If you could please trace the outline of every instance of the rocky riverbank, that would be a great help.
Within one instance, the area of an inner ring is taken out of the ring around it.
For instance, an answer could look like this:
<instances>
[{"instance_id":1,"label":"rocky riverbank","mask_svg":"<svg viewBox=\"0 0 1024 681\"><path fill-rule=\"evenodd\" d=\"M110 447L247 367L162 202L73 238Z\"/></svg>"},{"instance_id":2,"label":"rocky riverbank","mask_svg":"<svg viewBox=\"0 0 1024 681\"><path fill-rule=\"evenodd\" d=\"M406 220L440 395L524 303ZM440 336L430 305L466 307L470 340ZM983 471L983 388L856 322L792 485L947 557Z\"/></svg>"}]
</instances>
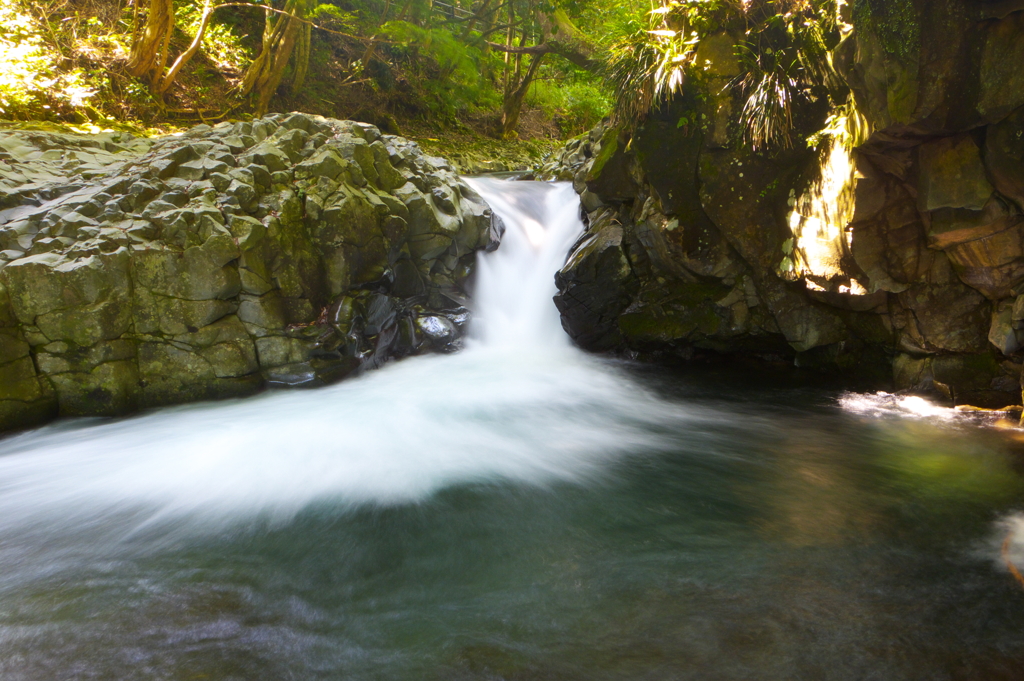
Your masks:
<instances>
[{"instance_id":1,"label":"rocky riverbank","mask_svg":"<svg viewBox=\"0 0 1024 681\"><path fill-rule=\"evenodd\" d=\"M503 228L480 197L462 181L446 161L423 154L416 145L363 124L289 113L241 123L197 127L182 135L152 140L117 132L83 136L25 130L0 130L0 428L23 427L57 415L115 415L158 405L249 394L269 385L317 385L398 356L457 348L469 314L462 304L477 250L496 248Z\"/></svg>"},{"instance_id":2,"label":"rocky riverbank","mask_svg":"<svg viewBox=\"0 0 1024 681\"><path fill-rule=\"evenodd\" d=\"M732 49L738 38L724 35L701 42L696 62L706 65L704 86L653 113L635 132L605 124L571 145L545 172L574 181L588 217L588 229L557 278L565 328L583 348L686 358L697 352L755 355L875 378L875 385L928 393L956 402L992 406L1020 403L1024 337L1024 55L1024 7L1019 3L924 3L899 26L881 26L868 14L853 16L832 59L853 95L851 107L833 111L809 105L795 112L795 125L812 146L757 154L739 143L739 93L727 86L740 71ZM907 32L906 41L895 41L895 29Z\"/></svg>"}]
</instances>

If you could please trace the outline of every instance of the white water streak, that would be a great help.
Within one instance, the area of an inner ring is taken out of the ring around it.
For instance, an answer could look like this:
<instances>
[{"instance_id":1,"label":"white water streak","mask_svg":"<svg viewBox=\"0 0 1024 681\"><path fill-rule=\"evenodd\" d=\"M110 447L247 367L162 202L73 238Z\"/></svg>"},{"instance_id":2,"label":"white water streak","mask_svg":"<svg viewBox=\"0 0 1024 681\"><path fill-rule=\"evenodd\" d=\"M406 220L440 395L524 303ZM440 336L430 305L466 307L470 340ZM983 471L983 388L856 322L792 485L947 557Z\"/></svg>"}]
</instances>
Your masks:
<instances>
[{"instance_id":1,"label":"white water streak","mask_svg":"<svg viewBox=\"0 0 1024 681\"><path fill-rule=\"evenodd\" d=\"M873 416L894 416L914 418L925 418L943 420L949 420L962 415L954 409L937 405L919 396L897 395L885 392L878 392L873 394L861 393L845 393L838 401L841 408L856 413Z\"/></svg>"}]
</instances>

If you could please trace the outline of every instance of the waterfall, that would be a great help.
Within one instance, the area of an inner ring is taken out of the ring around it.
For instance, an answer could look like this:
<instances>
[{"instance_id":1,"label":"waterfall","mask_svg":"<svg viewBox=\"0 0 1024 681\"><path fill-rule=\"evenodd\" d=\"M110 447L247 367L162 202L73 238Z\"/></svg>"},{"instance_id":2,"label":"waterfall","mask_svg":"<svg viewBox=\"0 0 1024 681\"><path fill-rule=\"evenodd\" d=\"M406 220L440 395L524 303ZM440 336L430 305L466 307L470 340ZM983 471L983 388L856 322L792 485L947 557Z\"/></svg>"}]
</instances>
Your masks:
<instances>
[{"instance_id":1,"label":"waterfall","mask_svg":"<svg viewBox=\"0 0 1024 681\"><path fill-rule=\"evenodd\" d=\"M477 277L478 285L474 297L475 319L472 334L484 346L511 347L566 347L570 342L561 327L558 313L551 300L556 291L552 275L564 264L565 254L583 230L577 197L570 183L508 182L490 178L476 178L467 180L506 222L506 233L498 250L479 259Z\"/></svg>"},{"instance_id":2,"label":"waterfall","mask_svg":"<svg viewBox=\"0 0 1024 681\"><path fill-rule=\"evenodd\" d=\"M268 393L245 399L168 408L120 420L82 419L62 422L1 441L0 449L0 532L27 523L65 529L83 523L125 527L222 525L246 517L286 519L316 501L342 506L415 502L446 486L503 480L537 485L583 481L605 474L609 465L625 453L650 450L658 444L657 425L680 417L680 410L663 405L612 365L573 348L562 330L553 301L553 275L581 229L578 200L570 185L476 179L471 182L503 218L507 228L502 247L480 257L471 340L461 354L409 358L360 377L318 390Z\"/></svg>"}]
</instances>

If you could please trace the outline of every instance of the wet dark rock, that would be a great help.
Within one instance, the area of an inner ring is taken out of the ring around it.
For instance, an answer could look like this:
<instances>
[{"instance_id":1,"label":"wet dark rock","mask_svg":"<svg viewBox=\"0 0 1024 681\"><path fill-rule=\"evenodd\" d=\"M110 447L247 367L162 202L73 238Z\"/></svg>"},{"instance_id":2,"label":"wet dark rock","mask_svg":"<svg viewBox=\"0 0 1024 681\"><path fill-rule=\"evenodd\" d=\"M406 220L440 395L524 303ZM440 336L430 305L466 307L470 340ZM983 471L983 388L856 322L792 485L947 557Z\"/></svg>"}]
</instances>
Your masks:
<instances>
[{"instance_id":1,"label":"wet dark rock","mask_svg":"<svg viewBox=\"0 0 1024 681\"><path fill-rule=\"evenodd\" d=\"M416 329L426 337L435 347L442 348L448 347L457 336L457 327L453 322L444 316L432 315L425 315L423 316L418 316L415 321Z\"/></svg>"},{"instance_id":2,"label":"wet dark rock","mask_svg":"<svg viewBox=\"0 0 1024 681\"><path fill-rule=\"evenodd\" d=\"M397 314L397 312L389 296L377 293L371 296L367 306L366 321L364 328L364 333L368 336L375 336L393 325Z\"/></svg>"},{"instance_id":3,"label":"wet dark rock","mask_svg":"<svg viewBox=\"0 0 1024 681\"><path fill-rule=\"evenodd\" d=\"M984 159L989 178L996 189L1015 204L1018 210L1024 211L1024 106L1014 112L1002 121L988 128L985 140Z\"/></svg>"},{"instance_id":4,"label":"wet dark rock","mask_svg":"<svg viewBox=\"0 0 1024 681\"><path fill-rule=\"evenodd\" d=\"M630 303L631 295L637 284L622 245L623 232L621 227L612 221L609 213L597 219L586 237L577 244L565 266L555 275L559 291L554 300L562 316L563 326L572 338L583 347L596 350L606 350L616 347L622 340L619 324L619 317Z\"/></svg>"}]
</instances>

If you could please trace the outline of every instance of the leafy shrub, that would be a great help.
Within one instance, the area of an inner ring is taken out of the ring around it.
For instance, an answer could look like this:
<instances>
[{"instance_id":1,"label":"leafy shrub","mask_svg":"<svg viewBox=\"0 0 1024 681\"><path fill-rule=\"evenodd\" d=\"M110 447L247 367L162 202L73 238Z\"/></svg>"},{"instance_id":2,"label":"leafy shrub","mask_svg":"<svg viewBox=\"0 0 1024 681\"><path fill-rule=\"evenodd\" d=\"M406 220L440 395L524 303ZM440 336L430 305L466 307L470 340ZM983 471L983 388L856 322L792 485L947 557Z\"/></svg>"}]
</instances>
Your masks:
<instances>
[{"instance_id":1,"label":"leafy shrub","mask_svg":"<svg viewBox=\"0 0 1024 681\"><path fill-rule=\"evenodd\" d=\"M836 29L834 4L828 0L815 3L778 0L764 3L756 31L749 31L747 40L740 44L738 52L743 72L736 81L746 99L740 117L744 141L753 150L792 147L793 108L796 101L808 98L813 88L821 88L823 95L836 88L838 80L832 67L829 54L831 38Z\"/></svg>"},{"instance_id":2,"label":"leafy shrub","mask_svg":"<svg viewBox=\"0 0 1024 681\"><path fill-rule=\"evenodd\" d=\"M434 114L448 120L454 120L459 112L498 105L498 95L489 82L481 76L484 57L479 48L463 43L444 28L423 28L404 21L391 21L382 26L380 33L393 43L391 51L405 54L411 68L420 70L417 82L411 84L417 89Z\"/></svg>"},{"instance_id":3,"label":"leafy shrub","mask_svg":"<svg viewBox=\"0 0 1024 681\"><path fill-rule=\"evenodd\" d=\"M644 20L635 19L629 24L631 31L627 36L613 44L608 51L608 73L616 92L617 112L621 120L636 121L646 116L650 109L681 92L688 68L700 40L720 29L730 17L742 11L747 4L722 0L668 0L650 11Z\"/></svg>"},{"instance_id":4,"label":"leafy shrub","mask_svg":"<svg viewBox=\"0 0 1024 681\"><path fill-rule=\"evenodd\" d=\"M559 124L563 134L567 136L573 136L593 128L599 121L610 113L614 105L614 100L608 91L604 88L592 83L573 83L564 88L566 100L564 111L559 120Z\"/></svg>"},{"instance_id":5,"label":"leafy shrub","mask_svg":"<svg viewBox=\"0 0 1024 681\"><path fill-rule=\"evenodd\" d=\"M838 39L836 0L662 0L660 5L649 12L646 20L634 20L632 33L611 46L608 52L608 74L616 90L617 114L621 121L632 123L642 120L651 109L679 94L690 75L691 64L700 41L719 32L733 36L742 72L732 83L743 96L740 120L744 144L755 151L792 147L794 106L826 96L843 102L845 96L830 62L830 52ZM875 2L902 2L910 0L871 0Z\"/></svg>"},{"instance_id":6,"label":"leafy shrub","mask_svg":"<svg viewBox=\"0 0 1024 681\"><path fill-rule=\"evenodd\" d=\"M525 101L531 107L541 109L546 116L553 118L563 110L566 104L566 97L564 91L558 84L545 80L535 80L531 85L530 89Z\"/></svg>"},{"instance_id":7,"label":"leafy shrub","mask_svg":"<svg viewBox=\"0 0 1024 681\"><path fill-rule=\"evenodd\" d=\"M567 137L575 136L591 129L612 110L614 103L609 92L599 84L590 82L580 81L566 83L547 80L534 82L526 101L532 107L540 108L545 115L555 120L562 134Z\"/></svg>"}]
</instances>

